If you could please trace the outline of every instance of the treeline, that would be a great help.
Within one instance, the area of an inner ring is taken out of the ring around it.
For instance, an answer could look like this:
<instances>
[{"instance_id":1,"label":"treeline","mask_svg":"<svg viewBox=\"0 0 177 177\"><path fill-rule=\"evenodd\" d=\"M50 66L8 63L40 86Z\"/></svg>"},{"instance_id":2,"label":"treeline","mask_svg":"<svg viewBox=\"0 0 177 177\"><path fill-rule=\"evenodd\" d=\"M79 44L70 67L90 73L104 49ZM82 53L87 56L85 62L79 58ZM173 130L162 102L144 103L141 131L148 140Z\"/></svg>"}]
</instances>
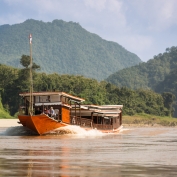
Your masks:
<instances>
[{"instance_id":1,"label":"treeline","mask_svg":"<svg viewBox=\"0 0 177 177\"><path fill-rule=\"evenodd\" d=\"M33 62L33 79L34 91L61 91L66 92L71 94L85 99L84 104L99 104L97 105L111 104L109 105L116 104L123 105L123 114L133 115L137 113L143 113L156 115L163 116L172 116L174 111L173 106L175 98L173 94L166 92L167 93L158 94L153 91L149 90L145 90L141 89L133 90L126 87L118 87L109 83L105 81L98 82L97 80L93 79L86 78L80 75L76 76L72 75L60 75L56 73L51 74L41 73L37 73L37 71L40 67ZM25 67L22 69L18 69L6 66L7 65L0 65L0 87L1 93L2 103L5 109L13 116L18 110L20 103L19 93L29 91L29 65L28 56L22 56L20 63Z\"/></svg>"},{"instance_id":2,"label":"treeline","mask_svg":"<svg viewBox=\"0 0 177 177\"><path fill-rule=\"evenodd\" d=\"M6 111L3 106L0 98L0 119L3 118L12 118L14 117L10 116L10 113L9 115L8 110Z\"/></svg>"},{"instance_id":3,"label":"treeline","mask_svg":"<svg viewBox=\"0 0 177 177\"><path fill-rule=\"evenodd\" d=\"M124 69L115 73L111 75L105 80L120 87L127 87L131 89L140 89L138 88L146 89L150 89L158 93L169 92L175 95L176 99L177 97L177 84L176 80L177 76L177 47L174 46L170 48L167 48L165 52L163 54L161 53L157 55L146 63L140 63L139 65ZM177 117L177 104L174 104L174 117Z\"/></svg>"}]
</instances>

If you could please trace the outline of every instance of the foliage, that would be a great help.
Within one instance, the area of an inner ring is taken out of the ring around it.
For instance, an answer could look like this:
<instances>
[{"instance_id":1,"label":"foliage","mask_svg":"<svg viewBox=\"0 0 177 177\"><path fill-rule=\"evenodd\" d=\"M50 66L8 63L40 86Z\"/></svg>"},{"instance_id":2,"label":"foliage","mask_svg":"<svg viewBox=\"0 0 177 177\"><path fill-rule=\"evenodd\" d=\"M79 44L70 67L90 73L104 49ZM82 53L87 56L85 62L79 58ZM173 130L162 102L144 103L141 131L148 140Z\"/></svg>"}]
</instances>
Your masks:
<instances>
[{"instance_id":1,"label":"foliage","mask_svg":"<svg viewBox=\"0 0 177 177\"><path fill-rule=\"evenodd\" d=\"M25 66L25 70L26 69L30 67L30 56L26 55L22 55L21 60L20 58L20 63L24 68ZM37 70L35 69L40 69L40 66L38 65L34 62L32 62L32 69Z\"/></svg>"},{"instance_id":2,"label":"foliage","mask_svg":"<svg viewBox=\"0 0 177 177\"><path fill-rule=\"evenodd\" d=\"M30 64L30 56L24 55L23 54L20 60L20 63L23 67L28 68Z\"/></svg>"},{"instance_id":3,"label":"foliage","mask_svg":"<svg viewBox=\"0 0 177 177\"><path fill-rule=\"evenodd\" d=\"M156 93L151 90L142 90L144 89L133 90L126 87L114 87L114 88L110 90L110 87L107 91L108 95L108 99L111 104L123 104L124 107L123 112L124 114L133 115L137 113L143 113L155 115L164 116L172 116L173 114L173 109L169 109L167 108L171 107L174 102L174 98L168 102L167 98L166 101L166 106L164 103L164 99L162 95Z\"/></svg>"},{"instance_id":4,"label":"foliage","mask_svg":"<svg viewBox=\"0 0 177 177\"><path fill-rule=\"evenodd\" d=\"M13 117L9 115L8 111L4 109L0 98L0 118L11 118Z\"/></svg>"},{"instance_id":5,"label":"foliage","mask_svg":"<svg viewBox=\"0 0 177 177\"><path fill-rule=\"evenodd\" d=\"M168 48L167 47L166 52L153 57L155 58L150 60L146 63L140 63L139 65L135 66L119 71L114 74L111 75L105 80L120 87L126 86L127 87L133 89L151 89L158 93L161 93L166 92L163 96L164 100L164 104L170 104L168 105L164 105L168 108L166 109L171 109L172 115L174 111L174 116L177 117L177 105L174 101L177 97L177 84L176 80L177 76L177 47L172 46L174 47ZM170 98L173 103L174 104L170 103ZM146 110L149 111L151 110Z\"/></svg>"},{"instance_id":6,"label":"foliage","mask_svg":"<svg viewBox=\"0 0 177 177\"><path fill-rule=\"evenodd\" d=\"M86 99L85 104L95 104L99 105L110 104L118 104L123 105L123 114L133 115L139 113L143 113L156 115L161 116L172 116L173 112L171 108L174 102L174 98L172 94L168 93L157 94L151 90L145 90L141 89L133 90L126 87L118 87L104 81L100 82L94 79L85 78L84 76L64 75L60 75L56 73L50 74L42 73L38 73L33 69L33 77L34 91L61 91L66 92L79 97ZM20 102L18 94L21 92L29 91L29 69L25 67L25 68L17 70L13 69L16 71L16 77L4 86L4 88L2 84L2 89L4 90L2 102L8 112L9 111L13 116L17 112ZM7 76L9 72L11 68L7 69Z\"/></svg>"},{"instance_id":7,"label":"foliage","mask_svg":"<svg viewBox=\"0 0 177 177\"><path fill-rule=\"evenodd\" d=\"M31 33L33 37L32 52L34 60L41 66L41 71L50 74L52 73L82 75L86 77L93 78L98 80L102 80L118 70L128 67L133 66L141 62L138 56L128 51L118 44L117 43L104 40L97 35L89 32L82 28L78 23L70 22L65 22L61 20L55 20L52 22L45 23L41 21L33 20L28 20L23 23L12 25L6 25L0 26L0 61L1 63L10 65L15 67L20 68L19 61L20 56L25 53L24 57L29 54L28 34Z\"/></svg>"},{"instance_id":8,"label":"foliage","mask_svg":"<svg viewBox=\"0 0 177 177\"><path fill-rule=\"evenodd\" d=\"M109 76L106 80L107 81L111 83L121 87L125 86L129 88L136 89L142 88L145 89L151 89L155 90L158 84L162 82L165 78L173 69L177 68L177 47L171 47L170 49L168 48L164 54L160 54L156 56L153 57L155 58L150 60L146 63L141 63L138 65L127 68L117 72Z\"/></svg>"}]
</instances>

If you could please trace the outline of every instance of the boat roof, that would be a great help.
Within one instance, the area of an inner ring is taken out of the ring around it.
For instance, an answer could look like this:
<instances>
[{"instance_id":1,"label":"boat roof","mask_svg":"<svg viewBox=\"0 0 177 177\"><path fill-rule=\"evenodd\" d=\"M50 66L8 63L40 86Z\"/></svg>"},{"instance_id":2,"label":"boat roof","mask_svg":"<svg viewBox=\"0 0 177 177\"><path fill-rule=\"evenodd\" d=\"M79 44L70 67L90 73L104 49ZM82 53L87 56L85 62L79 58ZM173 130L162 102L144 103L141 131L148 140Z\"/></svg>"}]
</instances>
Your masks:
<instances>
[{"instance_id":1,"label":"boat roof","mask_svg":"<svg viewBox=\"0 0 177 177\"><path fill-rule=\"evenodd\" d=\"M81 105L81 108L84 109L90 109L88 110L95 109L105 110L118 109L122 109L123 107L123 105ZM74 105L73 106L74 108Z\"/></svg>"},{"instance_id":2,"label":"boat roof","mask_svg":"<svg viewBox=\"0 0 177 177\"><path fill-rule=\"evenodd\" d=\"M121 108L124 106L122 105L85 105L88 106L90 108L104 109L112 109Z\"/></svg>"},{"instance_id":3,"label":"boat roof","mask_svg":"<svg viewBox=\"0 0 177 177\"><path fill-rule=\"evenodd\" d=\"M46 96L57 95L66 97L70 99L70 100L82 102L86 100L85 99L74 96L64 92L52 91L54 92L33 92L32 95L35 96ZM20 93L19 95L23 97L27 97L31 95L30 94L29 92L24 92L26 93Z\"/></svg>"}]
</instances>

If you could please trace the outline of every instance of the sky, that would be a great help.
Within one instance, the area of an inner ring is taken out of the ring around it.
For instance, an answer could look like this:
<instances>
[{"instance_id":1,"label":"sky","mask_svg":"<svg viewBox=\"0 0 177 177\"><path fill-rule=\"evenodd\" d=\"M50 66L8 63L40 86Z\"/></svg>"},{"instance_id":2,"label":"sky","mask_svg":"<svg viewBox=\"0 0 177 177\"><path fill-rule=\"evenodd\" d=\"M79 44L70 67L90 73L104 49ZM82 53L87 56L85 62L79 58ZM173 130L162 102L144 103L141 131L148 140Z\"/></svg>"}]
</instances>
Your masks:
<instances>
[{"instance_id":1,"label":"sky","mask_svg":"<svg viewBox=\"0 0 177 177\"><path fill-rule=\"evenodd\" d=\"M28 19L40 20L44 22L51 22L56 19L68 22L70 21L79 23L83 28L90 32L98 35L102 38L109 41L113 41L119 44L127 50L137 55L141 60L145 62L152 58L160 53L164 53L166 49L177 45L177 0L29 0L0 0L0 26L6 24L10 24L10 25L22 23Z\"/></svg>"}]
</instances>

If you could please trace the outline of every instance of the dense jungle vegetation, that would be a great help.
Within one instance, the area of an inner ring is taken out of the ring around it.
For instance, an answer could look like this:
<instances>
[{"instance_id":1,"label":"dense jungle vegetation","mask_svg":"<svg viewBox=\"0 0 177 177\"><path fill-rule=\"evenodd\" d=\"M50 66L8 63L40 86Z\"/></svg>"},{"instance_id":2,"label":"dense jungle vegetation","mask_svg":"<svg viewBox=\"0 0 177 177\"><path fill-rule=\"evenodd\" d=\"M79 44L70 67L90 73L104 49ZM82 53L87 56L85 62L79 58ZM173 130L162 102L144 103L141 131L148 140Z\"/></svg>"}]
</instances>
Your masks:
<instances>
[{"instance_id":1,"label":"dense jungle vegetation","mask_svg":"<svg viewBox=\"0 0 177 177\"><path fill-rule=\"evenodd\" d=\"M106 78L111 74L121 69L136 65L141 62L140 58L136 55L128 51L120 45L114 42L107 41L95 34L88 32L77 23L71 22L67 22L60 20L55 20L51 22L46 23L41 21L35 20L30 19L20 24L10 25L4 25L0 26L0 63L18 68L20 68L19 59L23 53L24 54L29 55L29 46L28 37L29 33L32 33L33 39L33 45L32 49L33 53L33 57L37 63L41 66L41 71L49 74L54 72L60 74L82 75L86 77L96 79L100 81Z\"/></svg>"},{"instance_id":2,"label":"dense jungle vegetation","mask_svg":"<svg viewBox=\"0 0 177 177\"><path fill-rule=\"evenodd\" d=\"M118 87L105 81L98 82L98 81L94 79L90 79L80 75L76 76L72 75L60 75L56 73L50 74L36 72L40 69L40 66L33 62L33 77L34 91L53 91L53 90L66 92L71 94L86 99L85 104L124 104L123 113L129 115L133 115L137 113L143 113L156 115L161 116L172 116L174 111L173 109L173 105L175 98L175 96L169 92L165 92L161 94L158 94L153 91L140 89L135 90L125 87ZM16 113L20 104L20 99L18 94L29 90L29 56L22 55L20 62L23 67L22 69L18 69L4 65L0 64L0 86L2 103L5 110L9 112L12 116Z\"/></svg>"},{"instance_id":3,"label":"dense jungle vegetation","mask_svg":"<svg viewBox=\"0 0 177 177\"><path fill-rule=\"evenodd\" d=\"M169 92L175 95L176 99L177 98L177 47L172 46L174 47L168 48L167 48L165 52L156 56L154 56L154 58L150 60L146 63L140 63L139 65L124 69L115 73L115 74L110 75L106 80L106 81L119 87L127 87L131 89L138 89L140 88L145 89L149 89L153 90L158 93ZM174 116L177 117L177 104L173 104L175 111L176 109Z\"/></svg>"}]
</instances>

